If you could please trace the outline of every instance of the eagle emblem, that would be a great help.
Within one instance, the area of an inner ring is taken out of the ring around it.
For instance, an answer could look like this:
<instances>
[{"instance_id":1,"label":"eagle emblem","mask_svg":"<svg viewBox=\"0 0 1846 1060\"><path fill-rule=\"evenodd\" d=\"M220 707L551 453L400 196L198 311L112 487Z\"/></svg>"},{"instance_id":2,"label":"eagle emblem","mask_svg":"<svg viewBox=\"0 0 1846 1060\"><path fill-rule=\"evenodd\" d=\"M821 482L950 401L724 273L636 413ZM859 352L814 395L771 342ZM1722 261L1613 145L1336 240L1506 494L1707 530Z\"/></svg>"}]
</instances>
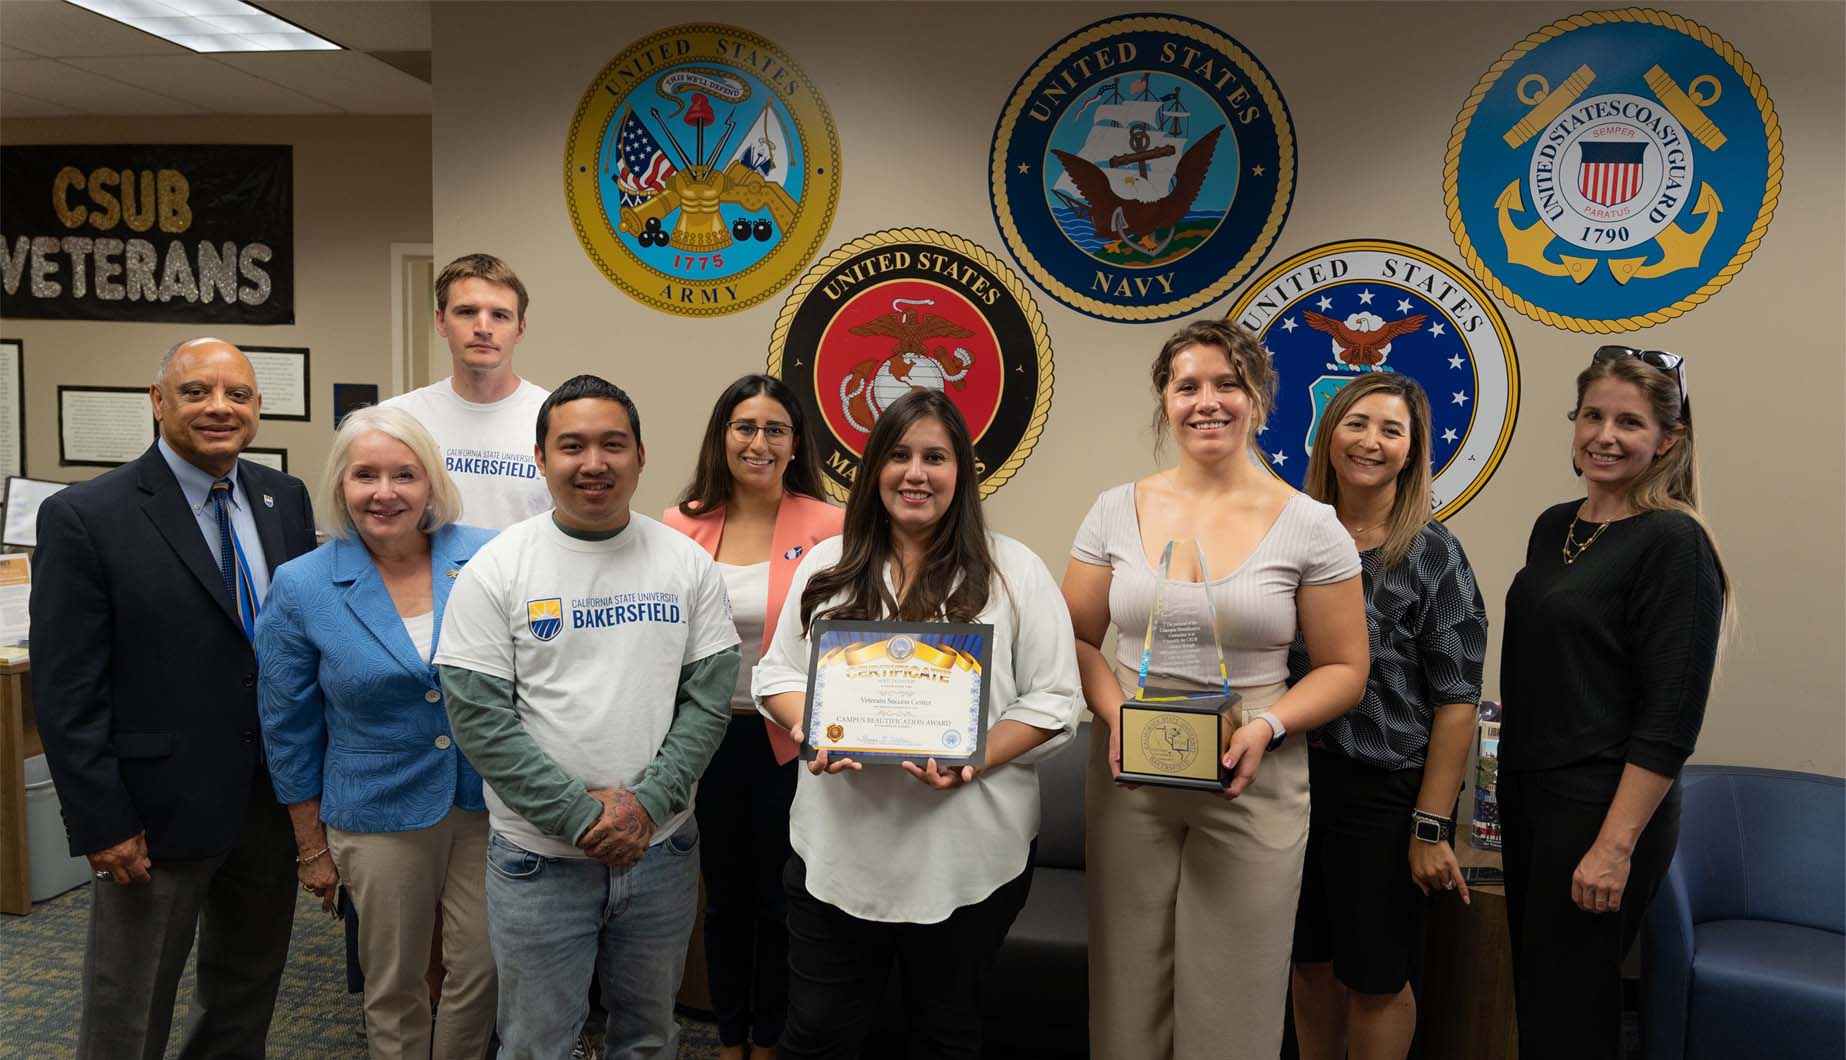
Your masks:
<instances>
[{"instance_id":1,"label":"eagle emblem","mask_svg":"<svg viewBox=\"0 0 1846 1060\"><path fill-rule=\"evenodd\" d=\"M958 346L951 351L941 343L930 349L925 343L932 338L969 338L974 333L937 314L920 312L912 307L935 305L934 299L893 299L892 311L848 330L855 335L891 338L891 353L859 362L841 381L839 391L842 411L850 425L867 434L886 407L912 389L963 390L974 356L964 347Z\"/></svg>"},{"instance_id":2,"label":"eagle emblem","mask_svg":"<svg viewBox=\"0 0 1846 1060\"><path fill-rule=\"evenodd\" d=\"M1340 362L1355 371L1381 367L1389 354L1392 340L1419 330L1427 320L1427 314L1415 314L1390 323L1375 314L1364 312L1355 313L1342 321L1309 310L1303 312L1303 318L1309 326L1330 336L1332 340L1332 351Z\"/></svg>"}]
</instances>

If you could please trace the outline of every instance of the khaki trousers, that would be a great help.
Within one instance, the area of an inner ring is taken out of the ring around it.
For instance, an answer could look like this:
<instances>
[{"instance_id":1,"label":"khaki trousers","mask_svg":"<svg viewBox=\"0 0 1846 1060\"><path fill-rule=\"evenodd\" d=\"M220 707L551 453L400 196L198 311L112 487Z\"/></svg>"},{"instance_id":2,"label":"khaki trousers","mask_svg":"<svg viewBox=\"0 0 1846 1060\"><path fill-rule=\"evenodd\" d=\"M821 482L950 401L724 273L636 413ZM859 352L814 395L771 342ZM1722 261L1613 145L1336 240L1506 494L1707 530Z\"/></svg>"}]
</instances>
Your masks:
<instances>
[{"instance_id":1,"label":"khaki trousers","mask_svg":"<svg viewBox=\"0 0 1846 1060\"><path fill-rule=\"evenodd\" d=\"M365 976L364 1007L370 1056L375 1060L481 1060L495 1021L497 998L496 976L488 934L485 892L485 860L488 831L487 813L452 808L443 820L428 828L396 833L349 833L328 826L328 840L335 862L359 915L359 960ZM433 1033L426 974L439 906L442 920L442 955L446 973Z\"/></svg>"},{"instance_id":2,"label":"khaki trousers","mask_svg":"<svg viewBox=\"0 0 1846 1060\"><path fill-rule=\"evenodd\" d=\"M1105 738L1093 740L1086 787L1091 1057L1102 1060L1274 1060L1281 1046L1292 937L1309 820L1307 745L1300 734L1291 734L1281 749L1265 755L1254 783L1236 801L1197 791L1146 786L1126 791L1111 781ZM1281 684L1239 690L1244 721L1275 703L1286 688ZM1118 668L1118 678L1131 690L1134 677Z\"/></svg>"}]
</instances>

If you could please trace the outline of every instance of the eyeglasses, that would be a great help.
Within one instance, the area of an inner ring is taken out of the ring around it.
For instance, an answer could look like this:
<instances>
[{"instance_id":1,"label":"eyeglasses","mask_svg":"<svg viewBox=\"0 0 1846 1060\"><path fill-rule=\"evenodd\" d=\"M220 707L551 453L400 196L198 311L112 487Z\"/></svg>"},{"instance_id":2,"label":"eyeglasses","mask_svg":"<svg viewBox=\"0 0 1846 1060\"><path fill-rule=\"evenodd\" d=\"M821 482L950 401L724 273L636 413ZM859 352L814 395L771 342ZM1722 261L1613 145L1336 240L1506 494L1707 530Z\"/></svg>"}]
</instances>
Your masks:
<instances>
[{"instance_id":1,"label":"eyeglasses","mask_svg":"<svg viewBox=\"0 0 1846 1060\"><path fill-rule=\"evenodd\" d=\"M1592 364L1624 358L1634 358L1658 370L1673 376L1677 385L1682 409L1687 408L1688 396L1684 360L1681 356L1667 351L1649 350L1613 345L1605 345L1596 350L1592 358Z\"/></svg>"},{"instance_id":2,"label":"eyeglasses","mask_svg":"<svg viewBox=\"0 0 1846 1060\"><path fill-rule=\"evenodd\" d=\"M759 427L756 423L744 420L738 420L727 423L729 431L738 441L746 443L753 441L760 430L770 444L778 444L786 441L792 437L793 430L789 425L773 423Z\"/></svg>"}]
</instances>

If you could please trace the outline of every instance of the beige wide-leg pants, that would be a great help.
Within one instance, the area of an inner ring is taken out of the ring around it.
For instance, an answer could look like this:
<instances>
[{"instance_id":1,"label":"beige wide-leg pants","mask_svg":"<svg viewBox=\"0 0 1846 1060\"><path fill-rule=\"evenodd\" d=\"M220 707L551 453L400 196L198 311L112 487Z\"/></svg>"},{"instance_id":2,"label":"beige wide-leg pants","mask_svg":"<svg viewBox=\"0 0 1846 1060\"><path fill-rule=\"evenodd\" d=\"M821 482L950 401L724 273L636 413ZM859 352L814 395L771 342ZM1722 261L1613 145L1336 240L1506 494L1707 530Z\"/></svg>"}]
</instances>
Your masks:
<instances>
[{"instance_id":1,"label":"beige wide-leg pants","mask_svg":"<svg viewBox=\"0 0 1846 1060\"><path fill-rule=\"evenodd\" d=\"M1112 781L1107 759L1107 740L1093 739L1086 788L1091 1058L1101 1060L1274 1060L1280 1050L1293 930L1309 820L1308 766L1305 739L1294 733L1276 752L1265 754L1255 781L1239 798L1230 801L1206 792L1146 786L1126 791ZM1281 684L1239 689L1244 721L1275 703L1286 689ZM1134 676L1118 667L1116 676L1132 691Z\"/></svg>"},{"instance_id":2,"label":"beige wide-leg pants","mask_svg":"<svg viewBox=\"0 0 1846 1060\"><path fill-rule=\"evenodd\" d=\"M452 808L443 820L428 828L399 833L349 833L328 826L328 840L337 868L359 914L359 960L365 976L364 1009L371 1060L477 1060L485 1054L497 1011L497 982L488 933L485 893L487 813ZM438 906L441 910L443 961L446 971L433 1032L426 975Z\"/></svg>"}]
</instances>

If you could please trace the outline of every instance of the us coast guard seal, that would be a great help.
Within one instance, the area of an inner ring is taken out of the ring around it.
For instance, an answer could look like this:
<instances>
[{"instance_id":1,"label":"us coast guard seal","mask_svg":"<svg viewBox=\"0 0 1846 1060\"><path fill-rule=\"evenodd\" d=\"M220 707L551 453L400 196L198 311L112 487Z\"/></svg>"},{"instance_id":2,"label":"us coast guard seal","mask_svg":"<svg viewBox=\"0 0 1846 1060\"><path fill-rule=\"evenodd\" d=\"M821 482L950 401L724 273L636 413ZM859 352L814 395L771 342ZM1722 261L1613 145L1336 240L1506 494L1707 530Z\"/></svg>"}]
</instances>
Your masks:
<instances>
[{"instance_id":1,"label":"us coast guard seal","mask_svg":"<svg viewBox=\"0 0 1846 1060\"><path fill-rule=\"evenodd\" d=\"M1444 196L1451 230L1470 269L1495 296L1535 320L1568 330L1605 333L1628 331L1674 318L1708 299L1742 267L1763 237L1779 197L1782 153L1780 128L1767 89L1746 60L1728 43L1701 25L1659 10L1625 9L1586 13L1552 23L1523 40L1491 67L1464 104L1450 138L1444 173Z\"/></svg>"},{"instance_id":2,"label":"us coast guard seal","mask_svg":"<svg viewBox=\"0 0 1846 1060\"><path fill-rule=\"evenodd\" d=\"M767 368L799 393L811 421L827 425L818 442L827 490L844 501L875 421L891 403L915 388L946 392L965 418L973 438L980 495L986 497L1016 473L1034 447L1047 419L1053 384L1052 351L1043 321L1027 285L994 254L961 236L925 229L894 229L863 236L835 250L814 265L791 290L773 331Z\"/></svg>"},{"instance_id":3,"label":"us coast guard seal","mask_svg":"<svg viewBox=\"0 0 1846 1060\"><path fill-rule=\"evenodd\" d=\"M671 26L631 45L604 66L585 93L570 124L564 166L566 201L572 224L585 251L611 281L639 301L665 311L698 317L734 311L764 300L787 284L807 264L828 231L839 194L840 152L836 130L825 102L799 66L773 43L746 31L721 24Z\"/></svg>"},{"instance_id":4,"label":"us coast guard seal","mask_svg":"<svg viewBox=\"0 0 1846 1060\"><path fill-rule=\"evenodd\" d=\"M1092 316L1123 321L1155 321L1181 316L1225 295L1258 265L1279 233L1293 199L1296 153L1289 111L1265 67L1236 41L1212 26L1177 16L1150 14L1107 19L1078 30L1043 54L1017 83L998 120L990 157L990 197L1006 247L1035 283L1063 303Z\"/></svg>"},{"instance_id":5,"label":"us coast guard seal","mask_svg":"<svg viewBox=\"0 0 1846 1060\"><path fill-rule=\"evenodd\" d=\"M1510 442L1517 409L1519 379L1514 347L1504 320L1483 291L1462 270L1434 254L1411 245L1380 240L1353 240L1316 247L1276 266L1246 289L1227 315L1256 334L1271 356L1278 379L1276 403L1259 437L1271 473L1301 489L1320 416L1337 391L1364 372L1402 372L1416 379L1428 393L1432 419L1431 458L1434 515L1446 520L1485 486Z\"/></svg>"}]
</instances>

